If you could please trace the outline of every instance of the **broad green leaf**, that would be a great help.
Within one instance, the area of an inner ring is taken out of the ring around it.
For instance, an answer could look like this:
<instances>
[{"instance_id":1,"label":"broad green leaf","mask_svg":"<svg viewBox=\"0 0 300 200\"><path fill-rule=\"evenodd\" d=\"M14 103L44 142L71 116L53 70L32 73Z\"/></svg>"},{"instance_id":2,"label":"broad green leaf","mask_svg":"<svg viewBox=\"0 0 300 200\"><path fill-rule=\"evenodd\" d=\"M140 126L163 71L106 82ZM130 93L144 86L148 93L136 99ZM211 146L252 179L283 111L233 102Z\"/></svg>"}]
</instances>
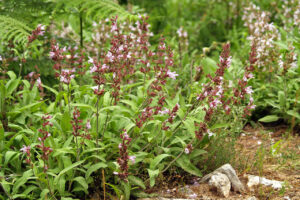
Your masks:
<instances>
[{"instance_id":1,"label":"broad green leaf","mask_svg":"<svg viewBox=\"0 0 300 200\"><path fill-rule=\"evenodd\" d=\"M128 179L131 184L139 186L143 189L144 189L145 191L146 187L144 183L143 180L135 176L131 175L127 177L129 178Z\"/></svg>"},{"instance_id":2,"label":"broad green leaf","mask_svg":"<svg viewBox=\"0 0 300 200\"><path fill-rule=\"evenodd\" d=\"M190 118L187 118L183 123L185 127L188 131L188 133L192 136L194 136L195 132L195 127L194 120Z\"/></svg>"},{"instance_id":3,"label":"broad green leaf","mask_svg":"<svg viewBox=\"0 0 300 200\"><path fill-rule=\"evenodd\" d=\"M74 107L84 108L94 111L92 112L96 112L96 108L90 105L81 103L71 103L71 106Z\"/></svg>"},{"instance_id":4,"label":"broad green leaf","mask_svg":"<svg viewBox=\"0 0 300 200\"><path fill-rule=\"evenodd\" d=\"M150 164L150 169L154 170L159 163L165 158L171 156L171 155L166 154L162 154L158 156L153 159Z\"/></svg>"},{"instance_id":5,"label":"broad green leaf","mask_svg":"<svg viewBox=\"0 0 300 200\"><path fill-rule=\"evenodd\" d=\"M225 123L221 123L223 124L215 124L211 127L209 128L212 130L220 128L224 128L229 126L231 124Z\"/></svg>"},{"instance_id":6,"label":"broad green leaf","mask_svg":"<svg viewBox=\"0 0 300 200\"><path fill-rule=\"evenodd\" d=\"M58 95L58 91L57 91L54 89L46 85L42 84L42 87L45 88L50 91L56 95Z\"/></svg>"},{"instance_id":7,"label":"broad green leaf","mask_svg":"<svg viewBox=\"0 0 300 200\"><path fill-rule=\"evenodd\" d=\"M38 107L45 102L43 101L39 102L36 102L22 107L17 109L19 112L22 112L26 110L36 106L37 107Z\"/></svg>"},{"instance_id":8,"label":"broad green leaf","mask_svg":"<svg viewBox=\"0 0 300 200\"><path fill-rule=\"evenodd\" d=\"M96 171L101 168L105 168L108 166L104 163L100 162L100 163L95 164L89 167L86 174L86 179L88 179L92 173Z\"/></svg>"},{"instance_id":9,"label":"broad green leaf","mask_svg":"<svg viewBox=\"0 0 300 200\"><path fill-rule=\"evenodd\" d=\"M88 193L87 189L88 191L88 185L86 181L86 179L85 179L81 176L79 176L73 179L73 180L80 184L83 188L85 193L87 194Z\"/></svg>"},{"instance_id":10,"label":"broad green leaf","mask_svg":"<svg viewBox=\"0 0 300 200\"><path fill-rule=\"evenodd\" d=\"M30 186L26 187L26 190L22 193L25 195L27 195L33 191L33 190L38 189L38 187L34 185L28 185Z\"/></svg>"},{"instance_id":11,"label":"broad green leaf","mask_svg":"<svg viewBox=\"0 0 300 200\"><path fill-rule=\"evenodd\" d=\"M62 195L65 193L65 189L66 185L65 175L62 175L60 179L59 180L59 181L57 185L58 190L61 196Z\"/></svg>"},{"instance_id":12,"label":"broad green leaf","mask_svg":"<svg viewBox=\"0 0 300 200\"><path fill-rule=\"evenodd\" d=\"M110 106L111 99L110 96L110 92L106 92L103 97L103 106L105 107Z\"/></svg>"},{"instance_id":13,"label":"broad green leaf","mask_svg":"<svg viewBox=\"0 0 300 200\"><path fill-rule=\"evenodd\" d=\"M17 193L19 188L22 186L24 186L24 185L27 181L33 174L32 170L31 169L23 173L23 176L16 181L13 187L13 194L16 194Z\"/></svg>"},{"instance_id":14,"label":"broad green leaf","mask_svg":"<svg viewBox=\"0 0 300 200\"><path fill-rule=\"evenodd\" d=\"M190 162L190 160L187 155L182 155L178 160L177 158L176 162L181 168L187 172L196 176L197 176L201 177L202 175L201 171L195 166Z\"/></svg>"},{"instance_id":15,"label":"broad green leaf","mask_svg":"<svg viewBox=\"0 0 300 200\"><path fill-rule=\"evenodd\" d=\"M150 180L150 187L153 187L155 184L155 179L159 174L159 170L157 169L155 170L147 169L149 174Z\"/></svg>"},{"instance_id":16,"label":"broad green leaf","mask_svg":"<svg viewBox=\"0 0 300 200\"><path fill-rule=\"evenodd\" d=\"M258 121L267 123L272 122L274 122L278 120L280 118L278 116L274 115L270 115L266 116L262 118L261 117Z\"/></svg>"},{"instance_id":17,"label":"broad green leaf","mask_svg":"<svg viewBox=\"0 0 300 200\"><path fill-rule=\"evenodd\" d=\"M121 183L124 189L125 199L125 200L129 200L130 198L130 193L131 187L129 183L127 182L122 181Z\"/></svg>"},{"instance_id":18,"label":"broad green leaf","mask_svg":"<svg viewBox=\"0 0 300 200\"><path fill-rule=\"evenodd\" d=\"M49 193L49 189L43 189L40 195L41 198L39 199L44 200L48 199L47 193L48 194ZM49 199L50 199L50 198L49 197Z\"/></svg>"},{"instance_id":19,"label":"broad green leaf","mask_svg":"<svg viewBox=\"0 0 300 200\"><path fill-rule=\"evenodd\" d=\"M203 59L201 63L202 63L204 73L205 73L205 75L214 73L217 68L218 67L216 62L212 59L208 57L207 57Z\"/></svg>"},{"instance_id":20,"label":"broad green leaf","mask_svg":"<svg viewBox=\"0 0 300 200\"><path fill-rule=\"evenodd\" d=\"M60 172L58 176L54 179L54 183L57 184L60 177L64 174L70 170L71 170L76 167L80 165L86 161L83 160L81 161L79 161L67 167Z\"/></svg>"},{"instance_id":21,"label":"broad green leaf","mask_svg":"<svg viewBox=\"0 0 300 200\"><path fill-rule=\"evenodd\" d=\"M8 74L11 80L15 80L16 78L16 74L12 71L8 71L7 74L7 76Z\"/></svg>"},{"instance_id":22,"label":"broad green leaf","mask_svg":"<svg viewBox=\"0 0 300 200\"><path fill-rule=\"evenodd\" d=\"M122 100L119 102L121 102L130 106L133 111L136 111L138 109L136 103L132 101L128 100Z\"/></svg>"},{"instance_id":23,"label":"broad green leaf","mask_svg":"<svg viewBox=\"0 0 300 200\"><path fill-rule=\"evenodd\" d=\"M65 147L67 148L55 149L54 152L53 157L56 157L62 154L64 155L68 154L72 154L75 155L76 154L72 149L71 147Z\"/></svg>"},{"instance_id":24,"label":"broad green leaf","mask_svg":"<svg viewBox=\"0 0 300 200\"><path fill-rule=\"evenodd\" d=\"M194 149L190 155L190 159L194 160L192 159L195 158L200 157L200 155L205 154L208 152L202 149Z\"/></svg>"},{"instance_id":25,"label":"broad green leaf","mask_svg":"<svg viewBox=\"0 0 300 200\"><path fill-rule=\"evenodd\" d=\"M20 154L19 152L11 151L7 151L5 154L4 158L5 158L4 166L8 166L7 165L12 159Z\"/></svg>"},{"instance_id":26,"label":"broad green leaf","mask_svg":"<svg viewBox=\"0 0 300 200\"><path fill-rule=\"evenodd\" d=\"M286 100L285 95L283 91L279 91L278 94L278 100L280 105L282 109L285 108L286 103L285 98Z\"/></svg>"},{"instance_id":27,"label":"broad green leaf","mask_svg":"<svg viewBox=\"0 0 300 200\"><path fill-rule=\"evenodd\" d=\"M11 80L6 84L7 91L7 95L11 95L17 88L20 82L20 77L19 79Z\"/></svg>"},{"instance_id":28,"label":"broad green leaf","mask_svg":"<svg viewBox=\"0 0 300 200\"><path fill-rule=\"evenodd\" d=\"M293 110L289 110L288 112L287 110L287 114L288 114L299 119L300 119L300 114L297 112Z\"/></svg>"},{"instance_id":29,"label":"broad green leaf","mask_svg":"<svg viewBox=\"0 0 300 200\"><path fill-rule=\"evenodd\" d=\"M66 111L66 113L65 111L62 117L61 122L60 124L62 129L65 134L70 130L71 130L72 125L71 124L71 118L69 114L70 113Z\"/></svg>"}]
</instances>

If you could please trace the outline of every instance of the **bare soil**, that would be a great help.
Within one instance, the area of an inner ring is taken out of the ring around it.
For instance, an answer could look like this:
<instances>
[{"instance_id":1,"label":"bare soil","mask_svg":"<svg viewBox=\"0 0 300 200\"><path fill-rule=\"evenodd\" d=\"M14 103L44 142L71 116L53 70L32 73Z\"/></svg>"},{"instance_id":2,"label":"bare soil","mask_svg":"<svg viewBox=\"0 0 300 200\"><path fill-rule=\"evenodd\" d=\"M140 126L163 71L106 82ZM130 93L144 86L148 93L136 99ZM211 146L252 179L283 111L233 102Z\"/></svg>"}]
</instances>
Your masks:
<instances>
[{"instance_id":1,"label":"bare soil","mask_svg":"<svg viewBox=\"0 0 300 200\"><path fill-rule=\"evenodd\" d=\"M175 183L166 183L157 188L159 191L155 189L160 195L160 196L172 198L184 198L214 200L228 199L233 200L242 200L251 197L256 197L257 199L264 200L272 199L276 200L283 199L300 200L300 139L299 135L294 135L289 133L287 128L283 126L271 128L260 127L254 128L250 126L246 126L244 131L238 139L235 147L237 154L235 161L232 164L236 170L239 177L242 182L246 186L247 182L246 174L261 176L271 180L275 180L284 182L284 187L279 190L275 190L271 187L267 186L257 186L250 189L246 187L246 191L242 194L239 194L232 191L229 198L222 198L217 195L216 191L210 191L208 185L209 184L199 184L195 181L196 184L192 185L178 185L175 187L167 187ZM198 195L196 198L191 197L191 191ZM185 190L181 188L185 186Z\"/></svg>"}]
</instances>

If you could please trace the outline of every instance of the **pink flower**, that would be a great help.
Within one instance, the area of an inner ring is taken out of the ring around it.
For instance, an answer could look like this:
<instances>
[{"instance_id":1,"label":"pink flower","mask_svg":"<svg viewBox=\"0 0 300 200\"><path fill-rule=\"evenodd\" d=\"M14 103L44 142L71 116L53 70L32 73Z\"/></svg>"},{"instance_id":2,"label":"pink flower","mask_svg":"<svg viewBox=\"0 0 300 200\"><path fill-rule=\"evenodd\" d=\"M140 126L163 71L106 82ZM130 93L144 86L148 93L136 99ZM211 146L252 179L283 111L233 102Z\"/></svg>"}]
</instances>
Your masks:
<instances>
[{"instance_id":1,"label":"pink flower","mask_svg":"<svg viewBox=\"0 0 300 200\"><path fill-rule=\"evenodd\" d=\"M94 62L93 58L89 57L88 63L92 63L90 64L94 63Z\"/></svg>"},{"instance_id":2,"label":"pink flower","mask_svg":"<svg viewBox=\"0 0 300 200\"><path fill-rule=\"evenodd\" d=\"M122 149L122 145L123 146L121 142L118 146L119 149Z\"/></svg>"},{"instance_id":3,"label":"pink flower","mask_svg":"<svg viewBox=\"0 0 300 200\"><path fill-rule=\"evenodd\" d=\"M28 75L30 78L36 73L34 72L30 72Z\"/></svg>"},{"instance_id":4,"label":"pink flower","mask_svg":"<svg viewBox=\"0 0 300 200\"><path fill-rule=\"evenodd\" d=\"M94 64L93 66L90 70L91 73L93 73L97 71L97 68Z\"/></svg>"},{"instance_id":5,"label":"pink flower","mask_svg":"<svg viewBox=\"0 0 300 200\"><path fill-rule=\"evenodd\" d=\"M249 86L245 88L246 93L248 94L252 94L253 92L252 88L253 87Z\"/></svg>"},{"instance_id":6,"label":"pink flower","mask_svg":"<svg viewBox=\"0 0 300 200\"><path fill-rule=\"evenodd\" d=\"M30 154L30 150L31 148L32 147L23 145L23 148L19 149L24 153L22 154Z\"/></svg>"},{"instance_id":7,"label":"pink flower","mask_svg":"<svg viewBox=\"0 0 300 200\"><path fill-rule=\"evenodd\" d=\"M50 58L54 58L55 56L55 52L50 51L52 52L49 53L50 57Z\"/></svg>"},{"instance_id":8,"label":"pink flower","mask_svg":"<svg viewBox=\"0 0 300 200\"><path fill-rule=\"evenodd\" d=\"M186 149L184 150L187 155L188 153L189 155L190 151L188 148L184 148Z\"/></svg>"},{"instance_id":9,"label":"pink flower","mask_svg":"<svg viewBox=\"0 0 300 200\"><path fill-rule=\"evenodd\" d=\"M209 103L211 105L209 106L213 108L217 107L218 104L221 104L221 101L218 99L216 99Z\"/></svg>"},{"instance_id":10,"label":"pink flower","mask_svg":"<svg viewBox=\"0 0 300 200\"><path fill-rule=\"evenodd\" d=\"M104 69L108 69L110 67L105 64L103 64L101 69L104 70Z\"/></svg>"},{"instance_id":11,"label":"pink flower","mask_svg":"<svg viewBox=\"0 0 300 200\"><path fill-rule=\"evenodd\" d=\"M135 162L136 156L129 156L129 160L133 163L131 164L135 164Z\"/></svg>"},{"instance_id":12,"label":"pink flower","mask_svg":"<svg viewBox=\"0 0 300 200\"><path fill-rule=\"evenodd\" d=\"M91 129L91 125L89 119L86 124L86 129L89 130Z\"/></svg>"},{"instance_id":13,"label":"pink flower","mask_svg":"<svg viewBox=\"0 0 300 200\"><path fill-rule=\"evenodd\" d=\"M170 113L170 110L168 109L165 109L165 110L157 112L162 115Z\"/></svg>"},{"instance_id":14,"label":"pink flower","mask_svg":"<svg viewBox=\"0 0 300 200\"><path fill-rule=\"evenodd\" d=\"M178 75L178 74L175 73L177 72L172 72L169 70L168 69L167 75L174 80L175 80Z\"/></svg>"}]
</instances>

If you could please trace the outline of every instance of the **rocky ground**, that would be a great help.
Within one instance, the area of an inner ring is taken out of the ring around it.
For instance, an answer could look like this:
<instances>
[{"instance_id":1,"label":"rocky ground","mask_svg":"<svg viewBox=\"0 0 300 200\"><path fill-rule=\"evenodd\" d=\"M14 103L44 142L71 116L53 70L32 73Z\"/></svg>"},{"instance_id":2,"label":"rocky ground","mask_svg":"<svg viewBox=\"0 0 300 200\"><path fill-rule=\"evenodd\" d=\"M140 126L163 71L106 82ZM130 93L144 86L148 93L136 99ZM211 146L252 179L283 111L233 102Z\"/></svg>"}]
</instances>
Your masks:
<instances>
[{"instance_id":1,"label":"rocky ground","mask_svg":"<svg viewBox=\"0 0 300 200\"><path fill-rule=\"evenodd\" d=\"M239 152L233 165L239 179L243 185L245 190L241 192L234 192L232 186L229 195L225 197L207 181L201 184L201 179L196 180L193 185L178 185L175 187L166 188L156 191L160 197L139 199L142 200L179 200L188 199L219 200L223 199L238 200L273 199L300 200L300 139L299 134L289 134L289 131L284 127L277 127L272 129L268 129L263 127L257 127L254 129L248 126L241 135L236 144L236 151ZM248 180L248 175L253 175L263 177L266 179L258 179L260 180L275 181L275 183L280 183L281 187L278 188L261 184L255 185L250 188L247 186Z\"/></svg>"}]
</instances>

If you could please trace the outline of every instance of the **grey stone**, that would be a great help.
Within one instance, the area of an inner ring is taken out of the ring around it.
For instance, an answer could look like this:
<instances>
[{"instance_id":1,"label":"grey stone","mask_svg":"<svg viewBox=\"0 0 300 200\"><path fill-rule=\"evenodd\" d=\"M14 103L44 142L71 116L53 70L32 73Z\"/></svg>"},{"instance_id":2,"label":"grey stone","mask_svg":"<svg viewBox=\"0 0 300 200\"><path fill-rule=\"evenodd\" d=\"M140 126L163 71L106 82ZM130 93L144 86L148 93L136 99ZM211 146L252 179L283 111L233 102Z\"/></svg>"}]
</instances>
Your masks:
<instances>
[{"instance_id":1,"label":"grey stone","mask_svg":"<svg viewBox=\"0 0 300 200\"><path fill-rule=\"evenodd\" d=\"M247 185L250 190L253 186L261 184L264 185L273 187L275 189L281 189L283 184L284 183L280 181L265 179L267 178L251 175L246 175L246 176L248 179Z\"/></svg>"},{"instance_id":2,"label":"grey stone","mask_svg":"<svg viewBox=\"0 0 300 200\"><path fill-rule=\"evenodd\" d=\"M245 200L256 200L258 199L254 196L250 197L249 197Z\"/></svg>"},{"instance_id":3,"label":"grey stone","mask_svg":"<svg viewBox=\"0 0 300 200\"><path fill-rule=\"evenodd\" d=\"M226 175L222 173L216 172L218 173L213 174L210 179L209 181L209 185L210 189L216 189L219 195L223 197L229 197L229 196L231 185L230 181Z\"/></svg>"},{"instance_id":4,"label":"grey stone","mask_svg":"<svg viewBox=\"0 0 300 200\"><path fill-rule=\"evenodd\" d=\"M208 181L211 177L212 176L217 173L221 173L226 175L230 181L231 183L231 185L234 191L242 193L245 190L243 185L236 174L235 170L234 170L230 164L226 164L217 169L213 172L209 174L208 174L201 179L201 182L208 182Z\"/></svg>"},{"instance_id":5,"label":"grey stone","mask_svg":"<svg viewBox=\"0 0 300 200\"><path fill-rule=\"evenodd\" d=\"M137 200L192 200L190 199L186 199L172 198L157 197L153 198L140 198Z\"/></svg>"}]
</instances>

